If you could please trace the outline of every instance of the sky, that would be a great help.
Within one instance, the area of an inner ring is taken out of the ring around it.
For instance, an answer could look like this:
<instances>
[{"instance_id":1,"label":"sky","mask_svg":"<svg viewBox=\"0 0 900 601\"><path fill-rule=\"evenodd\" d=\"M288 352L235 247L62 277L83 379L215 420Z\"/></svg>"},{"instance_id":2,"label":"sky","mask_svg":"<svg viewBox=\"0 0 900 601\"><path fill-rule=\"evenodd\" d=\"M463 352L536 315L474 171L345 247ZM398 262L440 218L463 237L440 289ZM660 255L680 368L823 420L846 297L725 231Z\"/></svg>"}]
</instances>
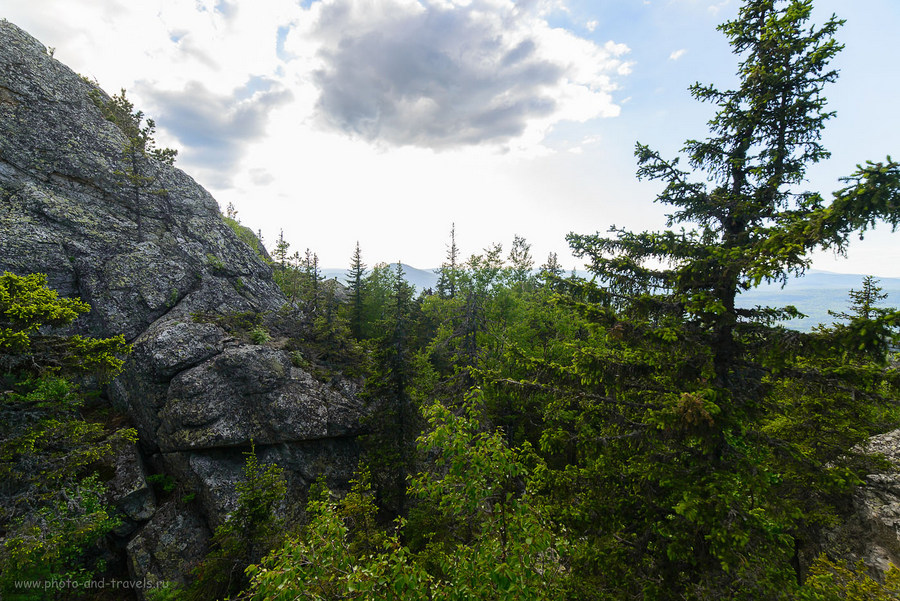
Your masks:
<instances>
[{"instance_id":1,"label":"sky","mask_svg":"<svg viewBox=\"0 0 900 601\"><path fill-rule=\"evenodd\" d=\"M539 266L554 251L566 269L583 267L569 252L565 234L605 232L613 225L637 231L664 228L667 207L653 201L661 185L635 179L634 143L639 141L675 158L686 139L704 137L714 108L692 100L686 87L697 81L726 87L735 83L736 59L716 25L737 15L737 0L192 0L2 0L0 14L53 49L56 58L113 93L124 87L133 103L156 121L159 144L179 149L177 164L213 194L224 211L231 202L241 223L261 232L270 249L281 231L293 250L311 249L328 268L348 265L358 240L366 264L401 261L419 268L437 267L445 260L451 227L464 257L499 241L507 252L515 235L525 237ZM900 154L900 63L895 58L895 36L900 27L900 3L895 0L816 0L813 20L820 23L833 13L848 21L837 36L847 47L834 63L842 77L825 92L837 117L829 123L822 141L834 155L810 170L806 189L830 193L862 162ZM900 244L883 225L850 245L847 258L816 253L813 269L900 278Z\"/></svg>"}]
</instances>

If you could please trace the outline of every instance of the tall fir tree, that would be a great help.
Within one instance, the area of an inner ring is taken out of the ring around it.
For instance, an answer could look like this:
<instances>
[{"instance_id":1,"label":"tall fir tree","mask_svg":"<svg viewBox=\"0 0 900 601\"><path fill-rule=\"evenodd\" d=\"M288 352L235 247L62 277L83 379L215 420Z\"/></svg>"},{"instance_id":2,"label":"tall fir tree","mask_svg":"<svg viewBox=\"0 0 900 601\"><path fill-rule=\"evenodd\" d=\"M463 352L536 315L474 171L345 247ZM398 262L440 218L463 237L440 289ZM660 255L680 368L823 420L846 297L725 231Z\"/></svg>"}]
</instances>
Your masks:
<instances>
[{"instance_id":1,"label":"tall fir tree","mask_svg":"<svg viewBox=\"0 0 900 601\"><path fill-rule=\"evenodd\" d=\"M451 229L450 238L450 242L447 247L446 261L442 265L439 271L439 277L437 285L438 293L441 297L452 298L456 296L458 283L459 271L459 250L456 243L455 228L455 223L453 223Z\"/></svg>"},{"instance_id":2,"label":"tall fir tree","mask_svg":"<svg viewBox=\"0 0 900 601\"><path fill-rule=\"evenodd\" d=\"M280 229L278 238L273 253L273 258L283 272L287 267L288 253L291 244L285 240L283 234L283 229Z\"/></svg>"},{"instance_id":3,"label":"tall fir tree","mask_svg":"<svg viewBox=\"0 0 900 601\"><path fill-rule=\"evenodd\" d=\"M862 319L866 320L873 319L879 312L879 303L888 297L887 293L884 293L882 287L878 286L879 280L870 275L864 277L861 290L851 290L849 294L850 298L850 313L846 313L838 314L838 316L847 319Z\"/></svg>"},{"instance_id":4,"label":"tall fir tree","mask_svg":"<svg viewBox=\"0 0 900 601\"><path fill-rule=\"evenodd\" d=\"M157 186L158 178L150 161L154 161L173 166L178 151L170 148L157 148L155 138L156 125L153 119L145 118L143 111L135 110L133 103L126 96L126 92L123 88L119 94L106 101L98 90L92 91L91 98L107 120L118 126L125 136L126 140L122 155L123 167L114 173L122 179L121 184L129 189L132 199L132 207L135 217L138 241L142 241L144 236L142 203L144 195L151 194L164 198L168 206L166 219L172 219L172 210L166 189Z\"/></svg>"},{"instance_id":5,"label":"tall fir tree","mask_svg":"<svg viewBox=\"0 0 900 601\"><path fill-rule=\"evenodd\" d=\"M371 301L380 301L380 316L374 325L375 332L372 341L374 363L373 372L366 383L366 394L374 404L369 423L372 432L368 438L368 460L373 469L374 482L384 505L401 515L405 512L406 480L414 463L414 440L419 431L416 426L417 412L410 397L410 387L414 374L412 332L414 323L413 310L413 287L406 281L402 266L399 261L391 268L385 265L376 266L369 279L373 292Z\"/></svg>"},{"instance_id":6,"label":"tall fir tree","mask_svg":"<svg viewBox=\"0 0 900 601\"><path fill-rule=\"evenodd\" d=\"M673 208L668 226L682 225L681 231L635 232L613 228L613 236L569 234L569 244L607 288L579 285L575 305L606 333L605 343L581 344L570 365L543 364L541 377L570 392L549 412L543 445L576 460L580 468L548 473L548 492L576 490L562 495L559 510L594 539L579 568L596 576L595 586L612 586L606 574L613 568L645 598L769 596L799 576L791 568L811 514L797 509L805 504L800 481L818 491L836 478L829 468L790 460L804 455L803 442L767 433L788 410L779 395L792 382L833 383L821 390L841 404L860 374L837 375L830 360L815 354L828 352L829 344L773 326L775 321L798 314L794 307L741 309L736 301L739 294L763 281L784 281L807 270L810 250L824 247L844 252L850 235L883 219L895 227L900 221L900 165L892 161L860 167L828 204L819 193L801 191L808 167L830 156L820 143L822 128L834 114L826 109L823 88L838 76L828 64L842 47L832 38L842 22L832 16L820 28L809 24L812 7L810 1L747 0L736 19L721 26L739 60L737 88L726 90L698 83L690 88L694 98L717 105L708 138L685 143L689 170L638 143L639 178L661 180L666 186L656 200ZM877 403L876 385L868 385L867 402ZM855 442L849 437L838 438L844 452ZM841 427L835 422L821 425L834 432ZM752 582L755 588L739 589L741 581ZM823 459L841 463L839 453Z\"/></svg>"},{"instance_id":7,"label":"tall fir tree","mask_svg":"<svg viewBox=\"0 0 900 601\"><path fill-rule=\"evenodd\" d=\"M512 244L508 258L510 266L510 276L512 280L520 285L520 288L524 289L524 284L528 282L531 277L531 271L534 265L534 259L530 252L531 246L522 236L515 235Z\"/></svg>"},{"instance_id":8,"label":"tall fir tree","mask_svg":"<svg viewBox=\"0 0 900 601\"><path fill-rule=\"evenodd\" d=\"M361 249L358 241L357 241L346 281L348 287L348 291L350 308L350 327L352 335L357 339L362 339L363 335L365 312L364 284L366 276L366 266L362 259Z\"/></svg>"}]
</instances>

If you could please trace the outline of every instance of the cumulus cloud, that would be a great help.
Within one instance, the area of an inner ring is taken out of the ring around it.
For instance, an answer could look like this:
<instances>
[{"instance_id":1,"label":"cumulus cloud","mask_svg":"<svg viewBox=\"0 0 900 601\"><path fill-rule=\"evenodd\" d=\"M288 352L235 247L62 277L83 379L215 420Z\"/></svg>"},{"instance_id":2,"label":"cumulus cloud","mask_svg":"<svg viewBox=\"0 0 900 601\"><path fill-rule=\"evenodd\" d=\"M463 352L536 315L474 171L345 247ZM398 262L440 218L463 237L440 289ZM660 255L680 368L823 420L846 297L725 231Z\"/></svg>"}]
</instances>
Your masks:
<instances>
[{"instance_id":1,"label":"cumulus cloud","mask_svg":"<svg viewBox=\"0 0 900 601\"><path fill-rule=\"evenodd\" d=\"M570 32L550 26L547 20L547 3L516 4L508 0L391 0L375 3L358 0L324 0L311 6L307 27L299 27L291 32L296 47L314 38L317 63L312 79L318 90L315 118L320 124L372 142L395 146L408 145L438 149L481 144L503 144L536 131L538 138L559 120L582 120L619 114L610 94L617 88L613 77L628 73L628 64L621 58L629 50L624 45L611 43L599 46Z\"/></svg>"},{"instance_id":2,"label":"cumulus cloud","mask_svg":"<svg viewBox=\"0 0 900 601\"><path fill-rule=\"evenodd\" d=\"M679 49L674 51L670 54L669 59L673 61L676 61L682 57L687 51L686 49Z\"/></svg>"},{"instance_id":3,"label":"cumulus cloud","mask_svg":"<svg viewBox=\"0 0 900 601\"><path fill-rule=\"evenodd\" d=\"M231 175L236 168L247 144L264 136L269 112L291 101L293 94L271 80L257 77L250 79L242 86L225 95L213 93L203 84L196 81L190 82L180 91L157 90L147 86L140 87L141 96L149 100L158 123L165 124L166 131L171 133L184 148L183 159L192 165L211 171L218 175L218 184L228 184Z\"/></svg>"},{"instance_id":4,"label":"cumulus cloud","mask_svg":"<svg viewBox=\"0 0 900 601\"><path fill-rule=\"evenodd\" d=\"M730 4L730 0L721 0L723 1L713 4L709 5L708 8L709 12L716 15Z\"/></svg>"}]
</instances>

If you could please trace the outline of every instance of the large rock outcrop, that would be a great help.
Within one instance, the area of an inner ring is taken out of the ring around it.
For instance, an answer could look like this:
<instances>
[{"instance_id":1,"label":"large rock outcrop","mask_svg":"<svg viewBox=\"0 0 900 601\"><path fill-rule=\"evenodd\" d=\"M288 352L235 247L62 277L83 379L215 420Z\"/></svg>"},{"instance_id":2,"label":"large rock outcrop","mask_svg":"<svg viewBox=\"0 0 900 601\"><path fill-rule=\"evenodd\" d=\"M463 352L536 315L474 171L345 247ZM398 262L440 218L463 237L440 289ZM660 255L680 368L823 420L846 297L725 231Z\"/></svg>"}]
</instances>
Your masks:
<instances>
[{"instance_id":1,"label":"large rock outcrop","mask_svg":"<svg viewBox=\"0 0 900 601\"><path fill-rule=\"evenodd\" d=\"M286 303L267 265L223 223L216 201L201 186L177 168L148 159L141 167L153 183L153 191L137 190L123 179L126 137L117 125L105 119L91 96L109 99L92 84L52 58L43 45L13 24L0 20L0 270L47 273L50 285L64 295L77 296L91 304L92 312L78 321L74 329L93 336L123 335L135 345L125 371L108 389L109 398L132 417L140 435L140 457L122 458L122 511L138 525L132 530L131 563L139 579L176 577L183 553L194 554L235 503L234 485L241 472L244 453L253 440L261 457L284 466L292 494L301 496L311 480L322 474L336 482L346 480L355 466L355 438L362 409L348 383L322 383L292 364L286 352L268 346L246 344L230 335L211 318L199 323L192 315L223 316L249 312L275 316ZM169 473L194 491L200 512L174 520L172 504L150 519L156 505L142 482L145 464L148 470ZM191 543L173 551L179 538Z\"/></svg>"},{"instance_id":2,"label":"large rock outcrop","mask_svg":"<svg viewBox=\"0 0 900 601\"><path fill-rule=\"evenodd\" d=\"M852 565L861 560L873 577L882 580L892 566L900 568L900 430L895 430L872 438L861 448L862 452L881 455L893 466L865 476L863 484L854 491L840 523L822 533L807 552L806 563L810 562L819 553L823 552L832 558L845 561Z\"/></svg>"}]
</instances>

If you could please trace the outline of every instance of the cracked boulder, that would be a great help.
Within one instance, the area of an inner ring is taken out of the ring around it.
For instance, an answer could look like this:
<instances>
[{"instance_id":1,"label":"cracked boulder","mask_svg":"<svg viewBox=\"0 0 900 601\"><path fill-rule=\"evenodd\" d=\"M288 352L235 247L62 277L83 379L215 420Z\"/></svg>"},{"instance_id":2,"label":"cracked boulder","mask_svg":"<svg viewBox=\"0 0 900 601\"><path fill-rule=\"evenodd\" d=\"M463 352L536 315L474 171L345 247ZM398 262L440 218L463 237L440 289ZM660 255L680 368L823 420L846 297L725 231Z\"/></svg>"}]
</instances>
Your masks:
<instances>
[{"instance_id":1,"label":"cracked boulder","mask_svg":"<svg viewBox=\"0 0 900 601\"><path fill-rule=\"evenodd\" d=\"M190 571L197 565L207 549L211 536L210 531L203 516L193 506L180 504L172 501L162 507L151 520L128 544L128 568L130 579L148 584L147 588L152 589L168 584L185 585L189 580Z\"/></svg>"},{"instance_id":2,"label":"cracked boulder","mask_svg":"<svg viewBox=\"0 0 900 601\"><path fill-rule=\"evenodd\" d=\"M310 482L322 474L337 488L350 477L357 461L356 439L362 407L347 381L324 384L291 364L288 354L275 348L241 343L216 324L230 316L260 314L271 324L282 318L286 300L273 280L270 266L226 225L212 196L183 171L148 157L140 159L142 173L152 184L152 190L137 189L124 178L126 134L103 116L96 103L111 100L102 90L52 57L41 43L8 21L0 19L0 271L47 274L49 285L65 296L77 296L91 305L91 311L65 331L99 337L121 334L135 347L122 373L104 392L111 402L128 413L140 435L139 449L115 466L114 502L135 528L128 550L134 575L180 580L204 551L210 532L236 504L235 488L247 450L254 444L264 460L282 465L294 499L302 499ZM197 493L189 511L171 502L159 511L145 478L149 472L166 473Z\"/></svg>"}]
</instances>

